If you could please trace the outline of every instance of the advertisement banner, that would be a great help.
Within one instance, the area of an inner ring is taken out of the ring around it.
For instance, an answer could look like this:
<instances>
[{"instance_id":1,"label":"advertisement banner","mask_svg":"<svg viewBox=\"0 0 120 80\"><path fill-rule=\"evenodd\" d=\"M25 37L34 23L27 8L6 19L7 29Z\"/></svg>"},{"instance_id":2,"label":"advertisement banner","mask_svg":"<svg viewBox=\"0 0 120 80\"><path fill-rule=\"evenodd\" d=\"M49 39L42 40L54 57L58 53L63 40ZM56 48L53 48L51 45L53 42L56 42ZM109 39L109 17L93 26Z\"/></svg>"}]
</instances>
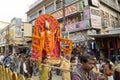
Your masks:
<instances>
[{"instance_id":1,"label":"advertisement banner","mask_svg":"<svg viewBox=\"0 0 120 80\"><path fill-rule=\"evenodd\" d=\"M96 8L90 7L91 15L91 25L92 27L100 29L102 26L100 13L100 9Z\"/></svg>"},{"instance_id":2,"label":"advertisement banner","mask_svg":"<svg viewBox=\"0 0 120 80\"><path fill-rule=\"evenodd\" d=\"M85 29L88 29L90 26L89 20L85 20L83 21L77 22L75 23L66 25L66 31L69 32L73 32Z\"/></svg>"},{"instance_id":3,"label":"advertisement banner","mask_svg":"<svg viewBox=\"0 0 120 80\"><path fill-rule=\"evenodd\" d=\"M90 19L90 10L88 9L84 9L86 10L83 10L84 16L85 21L86 20Z\"/></svg>"},{"instance_id":4,"label":"advertisement banner","mask_svg":"<svg viewBox=\"0 0 120 80\"><path fill-rule=\"evenodd\" d=\"M74 33L70 34L70 39L76 42L78 41L79 42L84 41L89 39L88 35L84 32L76 32L78 33Z\"/></svg>"},{"instance_id":5,"label":"advertisement banner","mask_svg":"<svg viewBox=\"0 0 120 80\"><path fill-rule=\"evenodd\" d=\"M12 29L10 29L9 34L9 40L12 41L14 40L14 30Z\"/></svg>"},{"instance_id":6,"label":"advertisement banner","mask_svg":"<svg viewBox=\"0 0 120 80\"><path fill-rule=\"evenodd\" d=\"M18 25L15 29L15 37L22 37L21 27L19 26Z\"/></svg>"},{"instance_id":7,"label":"advertisement banner","mask_svg":"<svg viewBox=\"0 0 120 80\"><path fill-rule=\"evenodd\" d=\"M79 11L79 6L76 2L76 4L72 4L72 5L66 7L65 10L65 16L67 16L71 14L75 13ZM59 19L63 17L63 10L62 9L52 14L56 19Z\"/></svg>"}]
</instances>

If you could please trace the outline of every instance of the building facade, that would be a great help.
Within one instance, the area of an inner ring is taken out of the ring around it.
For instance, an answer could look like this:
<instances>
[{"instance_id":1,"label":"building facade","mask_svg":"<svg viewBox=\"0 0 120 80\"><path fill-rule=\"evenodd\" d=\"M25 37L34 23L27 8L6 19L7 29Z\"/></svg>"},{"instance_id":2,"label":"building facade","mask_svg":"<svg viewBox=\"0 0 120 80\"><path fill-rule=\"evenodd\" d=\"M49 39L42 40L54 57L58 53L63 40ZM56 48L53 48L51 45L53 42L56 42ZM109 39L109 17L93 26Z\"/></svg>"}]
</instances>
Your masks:
<instances>
[{"instance_id":1,"label":"building facade","mask_svg":"<svg viewBox=\"0 0 120 80\"><path fill-rule=\"evenodd\" d=\"M69 38L73 40L73 42L77 43L81 42L85 42L86 45L86 41L93 39L93 38L96 39L96 34L98 36L100 35L100 39L102 34L102 36L106 37L106 33L108 35L107 38L111 32L116 32L112 29L118 30L116 29L120 27L120 1L118 0L37 0L36 2L31 5L28 12L27 13L28 22L32 23L32 24L34 28L35 20L39 15L44 14L48 14L48 13L53 15L59 22L60 23L61 33L65 38L69 36ZM110 50L108 50L109 44L108 47L103 47L107 49L105 53L106 55L107 53L107 58L109 54L110 56ZM115 47L111 47L114 49L118 49L117 50L118 53L119 48ZM110 37L106 39L113 38L114 37ZM116 41L118 41L118 39L120 38L116 38ZM101 49L99 47L98 45L97 49ZM108 39L108 45L110 41ZM65 32L64 30L65 27ZM116 33L119 34L120 34L120 33ZM91 35L93 36L88 36ZM116 36L118 37L118 35ZM102 44L101 42L100 44ZM104 45L106 45L105 43Z\"/></svg>"},{"instance_id":2,"label":"building facade","mask_svg":"<svg viewBox=\"0 0 120 80\"><path fill-rule=\"evenodd\" d=\"M1 44L1 53L7 53L5 54L10 53L26 53L23 51L27 51L23 48L27 48L27 41L31 40L32 34L32 24L31 24L27 22L22 22L21 18L16 18L16 17L12 19L9 25L4 28L0 31L1 39L0 44L1 42L0 46Z\"/></svg>"},{"instance_id":3,"label":"building facade","mask_svg":"<svg viewBox=\"0 0 120 80\"><path fill-rule=\"evenodd\" d=\"M67 33L69 33L70 38L74 41L83 41L87 39L87 35L90 34L104 34L108 32L108 30L112 29L113 28L119 27L119 22L120 20L119 15L120 17L120 12L118 0L113 0L109 1L105 0L37 0L36 2L31 5L29 11L28 10L27 15L28 21L34 25L35 21L35 20L38 16L42 14L46 14L48 13L53 15L59 22L61 27L61 31L63 30L64 24L63 17L64 19L63 10L65 10L65 28ZM66 32L65 34L67 35ZM66 9L63 9L64 8Z\"/></svg>"}]
</instances>

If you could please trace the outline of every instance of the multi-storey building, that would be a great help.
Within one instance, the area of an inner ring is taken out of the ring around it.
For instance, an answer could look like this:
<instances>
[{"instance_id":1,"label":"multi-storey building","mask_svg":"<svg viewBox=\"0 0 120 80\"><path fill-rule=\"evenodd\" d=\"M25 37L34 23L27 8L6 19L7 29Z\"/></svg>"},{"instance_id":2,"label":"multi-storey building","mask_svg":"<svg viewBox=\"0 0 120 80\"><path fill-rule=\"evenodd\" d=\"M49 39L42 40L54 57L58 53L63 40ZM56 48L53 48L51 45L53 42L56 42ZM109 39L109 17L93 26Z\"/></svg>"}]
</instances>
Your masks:
<instances>
[{"instance_id":1,"label":"multi-storey building","mask_svg":"<svg viewBox=\"0 0 120 80\"><path fill-rule=\"evenodd\" d=\"M118 0L109 0L111 1L105 0L100 0L101 4L100 8L101 10L102 25L103 29L102 30L103 33L111 29L115 28L119 28L120 26L119 22L120 24L120 5L119 7L120 3L119 4Z\"/></svg>"},{"instance_id":2,"label":"multi-storey building","mask_svg":"<svg viewBox=\"0 0 120 80\"><path fill-rule=\"evenodd\" d=\"M1 27L0 32L1 32L0 37L0 53L2 51L6 51L4 50L5 48L6 47L1 48L1 47L6 45L5 34L6 36L5 28L4 30L2 29L10 24L10 23L2 21L0 21L0 29Z\"/></svg>"},{"instance_id":3,"label":"multi-storey building","mask_svg":"<svg viewBox=\"0 0 120 80\"><path fill-rule=\"evenodd\" d=\"M5 27L11 23L8 22L0 21L0 27L1 29L0 30L4 28Z\"/></svg>"},{"instance_id":4,"label":"multi-storey building","mask_svg":"<svg viewBox=\"0 0 120 80\"><path fill-rule=\"evenodd\" d=\"M65 5L65 20L66 18L65 24L66 32L69 32L70 34L70 38L74 40L78 40L78 41L82 39L85 40L85 36L88 36L84 33L93 34L99 33L104 34L109 30L116 27L119 27L118 24L120 12L119 11L119 5L117 0L109 0L111 1L105 0L37 0L36 2L31 5L29 11L27 13L28 21L32 23L34 26L35 19L41 14L45 14L49 13L53 15L59 22L61 26L61 30L64 25L63 18L63 8L64 6L62 5Z\"/></svg>"},{"instance_id":5,"label":"multi-storey building","mask_svg":"<svg viewBox=\"0 0 120 80\"><path fill-rule=\"evenodd\" d=\"M23 53L23 51L25 51L24 54L26 51L26 49L27 41L31 40L32 32L32 24L31 24L27 22L22 22L21 18L16 18L16 17L12 19L10 24L4 28L0 31L1 39L0 44L1 42L1 52L4 53L21 53L19 52Z\"/></svg>"},{"instance_id":6,"label":"multi-storey building","mask_svg":"<svg viewBox=\"0 0 120 80\"><path fill-rule=\"evenodd\" d=\"M7 28L9 25L8 26L0 31L0 52L6 53L6 48L8 40L7 42L8 39L7 38L8 31L7 33Z\"/></svg>"},{"instance_id":7,"label":"multi-storey building","mask_svg":"<svg viewBox=\"0 0 120 80\"><path fill-rule=\"evenodd\" d=\"M106 37L106 33L108 35L107 37L111 36L108 34L113 34L110 32L117 32L113 30L120 27L120 1L118 0L37 0L36 2L31 5L28 12L27 11L28 22L32 23L34 26L35 20L39 15L43 14L47 14L47 13L51 14L59 21L61 29L61 33L64 28L64 22L65 24L65 29L66 33L62 34L65 35L69 34L70 39L72 39L74 43L75 42L85 41L90 39L92 38L87 35L94 35L91 37L99 37L103 36ZM64 10L65 12L65 16L64 15ZM118 38L118 35L114 35L117 36ZM108 50L106 53L109 52ZM118 40L117 37L116 40ZM64 16L65 18L64 20Z\"/></svg>"}]
</instances>

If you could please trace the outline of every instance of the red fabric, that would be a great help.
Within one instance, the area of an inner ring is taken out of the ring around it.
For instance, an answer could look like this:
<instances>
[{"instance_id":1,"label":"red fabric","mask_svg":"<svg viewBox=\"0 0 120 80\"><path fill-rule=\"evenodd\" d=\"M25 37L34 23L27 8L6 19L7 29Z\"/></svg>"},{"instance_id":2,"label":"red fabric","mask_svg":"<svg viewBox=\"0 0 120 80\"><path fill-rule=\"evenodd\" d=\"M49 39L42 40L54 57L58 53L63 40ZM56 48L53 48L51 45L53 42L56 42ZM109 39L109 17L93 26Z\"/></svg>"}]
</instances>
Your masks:
<instances>
[{"instance_id":1,"label":"red fabric","mask_svg":"<svg viewBox=\"0 0 120 80\"><path fill-rule=\"evenodd\" d=\"M60 57L60 44L61 43L57 42L54 50L53 51L53 52L56 57Z\"/></svg>"},{"instance_id":2,"label":"red fabric","mask_svg":"<svg viewBox=\"0 0 120 80\"><path fill-rule=\"evenodd\" d=\"M33 51L32 58L37 58L38 57L38 53L34 52Z\"/></svg>"}]
</instances>

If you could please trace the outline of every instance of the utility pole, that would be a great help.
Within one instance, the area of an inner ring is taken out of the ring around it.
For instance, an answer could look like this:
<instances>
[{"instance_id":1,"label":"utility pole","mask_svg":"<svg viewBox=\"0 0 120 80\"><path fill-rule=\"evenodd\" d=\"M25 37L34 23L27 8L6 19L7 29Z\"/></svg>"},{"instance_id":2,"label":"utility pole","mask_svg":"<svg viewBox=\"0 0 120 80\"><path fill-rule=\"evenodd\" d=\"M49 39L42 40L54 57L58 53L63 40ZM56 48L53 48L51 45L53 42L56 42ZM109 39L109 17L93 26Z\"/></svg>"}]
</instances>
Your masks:
<instances>
[{"instance_id":1,"label":"utility pole","mask_svg":"<svg viewBox=\"0 0 120 80\"><path fill-rule=\"evenodd\" d=\"M66 22L66 19L65 12L66 14L65 10L66 6L65 8L65 0L62 0L62 5L63 17L63 29L62 27L63 38L64 36L68 38L69 38L69 34L70 33L66 32L66 26L65 28L66 24L65 26ZM67 37L66 35L67 33Z\"/></svg>"},{"instance_id":2,"label":"utility pole","mask_svg":"<svg viewBox=\"0 0 120 80\"><path fill-rule=\"evenodd\" d=\"M10 33L9 28L10 30L10 24L8 27L8 54L9 52L9 42L10 38L9 40L10 36L9 31Z\"/></svg>"},{"instance_id":3,"label":"utility pole","mask_svg":"<svg viewBox=\"0 0 120 80\"><path fill-rule=\"evenodd\" d=\"M62 4L63 16L63 31L65 31L65 25L66 21L65 14L65 0L61 1L64 2Z\"/></svg>"}]
</instances>

